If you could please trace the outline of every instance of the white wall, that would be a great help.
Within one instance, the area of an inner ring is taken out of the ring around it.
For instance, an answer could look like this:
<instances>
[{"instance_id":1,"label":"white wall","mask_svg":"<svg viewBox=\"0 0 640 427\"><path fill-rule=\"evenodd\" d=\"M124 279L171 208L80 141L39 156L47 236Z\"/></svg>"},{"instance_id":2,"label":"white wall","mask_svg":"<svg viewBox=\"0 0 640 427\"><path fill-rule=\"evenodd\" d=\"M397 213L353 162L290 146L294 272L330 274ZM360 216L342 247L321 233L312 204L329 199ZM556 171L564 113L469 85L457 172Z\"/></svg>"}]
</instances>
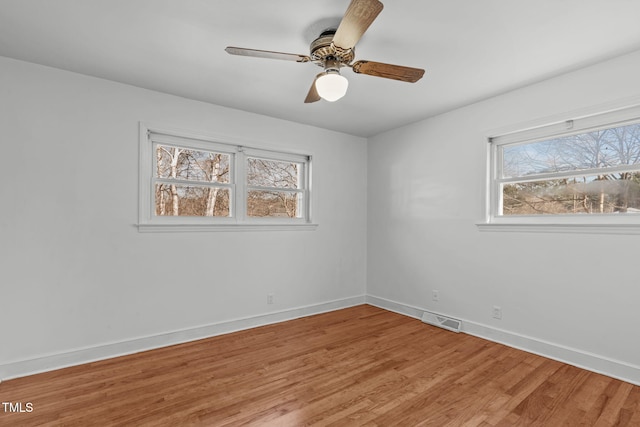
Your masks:
<instances>
[{"instance_id":1,"label":"white wall","mask_svg":"<svg viewBox=\"0 0 640 427\"><path fill-rule=\"evenodd\" d=\"M0 379L140 348L115 345L130 340L285 311L284 316L259 318L254 322L232 324L241 327L363 301L366 283L366 140L360 138L190 100L0 57L0 262L2 339L0 345ZM138 121L205 134L221 134L313 153L316 231L139 233L136 227L138 215ZM267 293L275 293L275 305L267 305ZM167 341L151 341L151 347Z\"/></svg>"},{"instance_id":2,"label":"white wall","mask_svg":"<svg viewBox=\"0 0 640 427\"><path fill-rule=\"evenodd\" d=\"M512 92L439 116L376 136L369 141L368 184L368 294L379 304L417 315L422 308L463 319L468 330L477 334L640 383L640 340L638 334L640 312L639 235L627 235L504 233L480 232L475 224L482 221L486 178L486 137L491 130L640 95L640 51ZM503 320L496 320L491 317L493 305L502 306ZM439 290L440 302L432 302L431 291Z\"/></svg>"}]
</instances>

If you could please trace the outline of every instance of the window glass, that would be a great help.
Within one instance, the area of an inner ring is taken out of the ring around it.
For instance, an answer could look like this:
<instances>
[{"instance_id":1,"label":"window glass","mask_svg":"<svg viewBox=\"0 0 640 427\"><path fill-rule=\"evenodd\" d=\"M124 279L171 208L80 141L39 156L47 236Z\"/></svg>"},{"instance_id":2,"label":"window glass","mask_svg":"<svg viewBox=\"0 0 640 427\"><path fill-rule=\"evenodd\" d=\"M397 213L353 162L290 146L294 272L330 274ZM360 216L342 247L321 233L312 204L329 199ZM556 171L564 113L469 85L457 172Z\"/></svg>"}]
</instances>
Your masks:
<instances>
[{"instance_id":1,"label":"window glass","mask_svg":"<svg viewBox=\"0 0 640 427\"><path fill-rule=\"evenodd\" d=\"M278 191L249 190L247 200L247 215L251 217L296 218L300 218L302 213L301 207L302 205L302 194L294 192Z\"/></svg>"},{"instance_id":2,"label":"window glass","mask_svg":"<svg viewBox=\"0 0 640 427\"><path fill-rule=\"evenodd\" d=\"M258 158L247 158L247 184L251 186L268 187L290 189L296 189L300 188L300 177L301 165L297 163L291 162L276 161Z\"/></svg>"},{"instance_id":3,"label":"window glass","mask_svg":"<svg viewBox=\"0 0 640 427\"><path fill-rule=\"evenodd\" d=\"M635 165L640 164L640 123L625 126L606 129L555 138L531 143L502 146L503 167L502 172L502 177L519 177L547 173L570 171L576 171L625 165Z\"/></svg>"},{"instance_id":4,"label":"window glass","mask_svg":"<svg viewBox=\"0 0 640 427\"><path fill-rule=\"evenodd\" d=\"M229 184L230 168L230 155L175 146L157 144L155 150L156 161L155 174L155 216L193 216L226 217L230 216L230 191L226 188L220 188L216 183Z\"/></svg>"},{"instance_id":5,"label":"window glass","mask_svg":"<svg viewBox=\"0 0 640 427\"><path fill-rule=\"evenodd\" d=\"M230 194L229 190L212 187L187 186L178 184L156 184L155 199L155 214L159 216L191 216L228 217L230 214L229 204Z\"/></svg>"},{"instance_id":6,"label":"window glass","mask_svg":"<svg viewBox=\"0 0 640 427\"><path fill-rule=\"evenodd\" d=\"M303 186L302 184L303 164L297 162L273 160L255 157L248 157L247 162L247 216L252 217L291 218L299 218L303 217L304 194L301 190Z\"/></svg>"},{"instance_id":7,"label":"window glass","mask_svg":"<svg viewBox=\"0 0 640 427\"><path fill-rule=\"evenodd\" d=\"M538 181L532 181L508 184L502 185L503 209L503 215L577 214L610 213L640 213L640 172L632 173L627 173L595 175Z\"/></svg>"},{"instance_id":8,"label":"window glass","mask_svg":"<svg viewBox=\"0 0 640 427\"><path fill-rule=\"evenodd\" d=\"M184 180L229 183L229 162L230 156L227 154L203 151L173 146L167 146L158 144L156 147L156 176L160 178L179 179Z\"/></svg>"}]
</instances>

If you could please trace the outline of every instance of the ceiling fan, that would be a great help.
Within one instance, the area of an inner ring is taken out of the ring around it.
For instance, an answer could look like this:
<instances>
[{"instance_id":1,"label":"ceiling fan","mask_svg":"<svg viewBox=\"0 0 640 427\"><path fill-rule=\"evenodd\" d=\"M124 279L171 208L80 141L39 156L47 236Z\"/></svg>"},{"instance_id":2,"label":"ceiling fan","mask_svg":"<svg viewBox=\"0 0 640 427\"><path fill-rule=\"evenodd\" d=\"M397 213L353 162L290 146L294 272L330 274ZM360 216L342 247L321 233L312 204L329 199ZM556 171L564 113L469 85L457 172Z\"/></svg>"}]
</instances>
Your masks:
<instances>
[{"instance_id":1,"label":"ceiling fan","mask_svg":"<svg viewBox=\"0 0 640 427\"><path fill-rule=\"evenodd\" d=\"M417 82L423 76L425 71L421 69L383 63L364 60L353 61L355 57L355 45L383 9L383 4L377 0L352 0L343 17L338 27L325 30L310 44L310 55L294 54L235 47L228 46L225 50L228 54L274 59L287 60L302 63L310 62L322 67L324 71L318 74L313 82L304 102L311 103L324 99L331 102L338 100L345 95L348 85L347 79L339 73L341 67L350 67L356 73L408 82Z\"/></svg>"}]
</instances>

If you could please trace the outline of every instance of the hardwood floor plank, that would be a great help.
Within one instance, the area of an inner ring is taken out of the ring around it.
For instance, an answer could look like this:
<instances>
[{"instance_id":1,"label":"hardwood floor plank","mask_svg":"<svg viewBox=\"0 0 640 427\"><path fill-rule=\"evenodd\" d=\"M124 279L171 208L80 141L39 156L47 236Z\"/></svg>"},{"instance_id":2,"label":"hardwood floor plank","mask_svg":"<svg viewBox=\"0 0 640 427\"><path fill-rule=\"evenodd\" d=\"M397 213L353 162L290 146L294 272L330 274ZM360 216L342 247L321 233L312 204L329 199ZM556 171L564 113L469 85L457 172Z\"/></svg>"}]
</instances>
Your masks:
<instances>
[{"instance_id":1,"label":"hardwood floor plank","mask_svg":"<svg viewBox=\"0 0 640 427\"><path fill-rule=\"evenodd\" d=\"M626 423L627 414L622 413L622 407L624 403L633 389L633 385L626 383L618 383L616 389L616 390L612 397L607 403L597 420L594 426L606 427L620 425Z\"/></svg>"},{"instance_id":2,"label":"hardwood floor plank","mask_svg":"<svg viewBox=\"0 0 640 427\"><path fill-rule=\"evenodd\" d=\"M4 402L33 402L33 413L0 413L0 425L39 426L282 426L512 426L516 425L549 426L640 426L640 387L468 335L452 333L404 316L365 305L150 351L8 381L0 384L0 398Z\"/></svg>"}]
</instances>

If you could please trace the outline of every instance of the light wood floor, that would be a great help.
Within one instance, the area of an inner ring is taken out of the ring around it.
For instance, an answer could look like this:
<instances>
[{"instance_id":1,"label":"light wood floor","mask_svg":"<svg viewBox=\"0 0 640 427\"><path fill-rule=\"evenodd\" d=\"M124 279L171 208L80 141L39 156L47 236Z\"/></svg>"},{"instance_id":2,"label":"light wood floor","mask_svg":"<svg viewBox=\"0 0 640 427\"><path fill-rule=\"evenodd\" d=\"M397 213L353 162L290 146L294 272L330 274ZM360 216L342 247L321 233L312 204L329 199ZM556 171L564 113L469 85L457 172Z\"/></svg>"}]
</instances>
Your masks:
<instances>
[{"instance_id":1,"label":"light wood floor","mask_svg":"<svg viewBox=\"0 0 640 427\"><path fill-rule=\"evenodd\" d=\"M417 320L366 305L175 346L8 381L0 384L0 401L5 402L32 402L34 411L27 413L4 413L0 405L0 425L23 426L37 425L94 426L175 426L194 425L217 426L261 425L272 426L332 425L341 426L510 426L523 425L552 426L640 426L640 387L464 334L456 334L427 325Z\"/></svg>"}]
</instances>

